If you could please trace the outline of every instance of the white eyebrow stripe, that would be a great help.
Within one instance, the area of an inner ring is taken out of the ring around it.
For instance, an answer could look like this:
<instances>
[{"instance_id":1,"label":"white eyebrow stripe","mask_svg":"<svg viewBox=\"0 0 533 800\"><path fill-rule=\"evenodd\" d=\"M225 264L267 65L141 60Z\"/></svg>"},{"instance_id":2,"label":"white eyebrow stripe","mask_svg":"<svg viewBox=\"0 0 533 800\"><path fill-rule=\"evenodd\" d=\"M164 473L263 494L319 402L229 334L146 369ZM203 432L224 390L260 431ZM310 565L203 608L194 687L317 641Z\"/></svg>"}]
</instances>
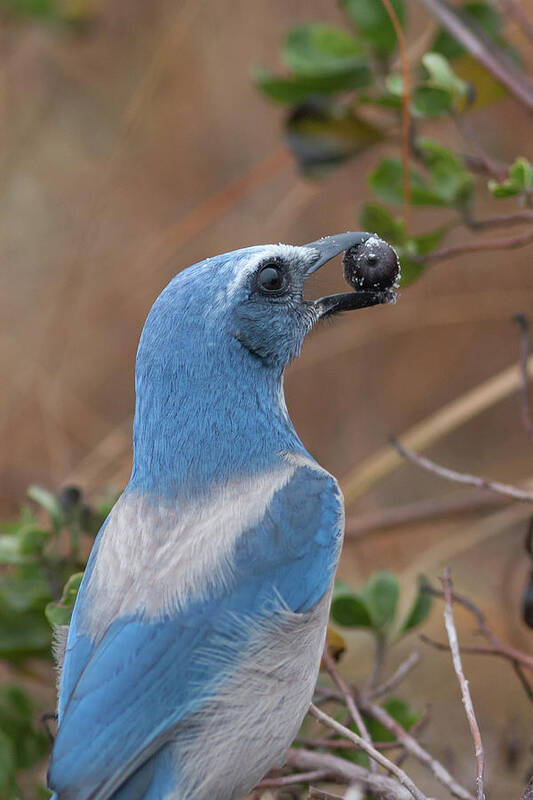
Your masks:
<instances>
[{"instance_id":1,"label":"white eyebrow stripe","mask_svg":"<svg viewBox=\"0 0 533 800\"><path fill-rule=\"evenodd\" d=\"M273 244L264 246L262 250L251 255L246 256L240 261L241 266L234 278L227 284L226 291L230 297L239 290L248 278L258 267L262 262L266 261L270 258L287 260L298 259L302 261L312 257L311 252L307 257L302 248L292 245L280 243L281 244Z\"/></svg>"},{"instance_id":2,"label":"white eyebrow stripe","mask_svg":"<svg viewBox=\"0 0 533 800\"><path fill-rule=\"evenodd\" d=\"M159 504L132 492L122 495L114 508L99 545L94 567L87 586L81 624L93 639L99 639L115 618L133 613L151 621L169 612L175 612L193 600L201 600L211 588L229 586L232 576L232 556L239 537L247 530L261 521L275 493L288 484L298 466L283 461L278 469L246 478L217 489L211 496L182 508Z\"/></svg>"}]
</instances>

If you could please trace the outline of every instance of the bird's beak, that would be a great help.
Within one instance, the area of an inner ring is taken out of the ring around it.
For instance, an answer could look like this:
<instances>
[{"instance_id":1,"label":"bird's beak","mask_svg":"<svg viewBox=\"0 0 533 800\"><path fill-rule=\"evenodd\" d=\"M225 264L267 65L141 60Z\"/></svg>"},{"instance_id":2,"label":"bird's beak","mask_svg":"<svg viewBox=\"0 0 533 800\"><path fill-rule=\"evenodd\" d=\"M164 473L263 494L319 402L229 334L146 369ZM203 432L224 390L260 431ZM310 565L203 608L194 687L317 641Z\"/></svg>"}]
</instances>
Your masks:
<instances>
[{"instance_id":1,"label":"bird's beak","mask_svg":"<svg viewBox=\"0 0 533 800\"><path fill-rule=\"evenodd\" d=\"M393 302L395 297L394 293L389 290L383 291L354 291L322 297L315 300L312 304L320 317L326 317L342 311L368 307L374 305ZM361 244L373 235L369 232L355 231L329 236L302 246L316 252L315 259L308 268L305 274L306 278L332 259L355 245Z\"/></svg>"}]
</instances>

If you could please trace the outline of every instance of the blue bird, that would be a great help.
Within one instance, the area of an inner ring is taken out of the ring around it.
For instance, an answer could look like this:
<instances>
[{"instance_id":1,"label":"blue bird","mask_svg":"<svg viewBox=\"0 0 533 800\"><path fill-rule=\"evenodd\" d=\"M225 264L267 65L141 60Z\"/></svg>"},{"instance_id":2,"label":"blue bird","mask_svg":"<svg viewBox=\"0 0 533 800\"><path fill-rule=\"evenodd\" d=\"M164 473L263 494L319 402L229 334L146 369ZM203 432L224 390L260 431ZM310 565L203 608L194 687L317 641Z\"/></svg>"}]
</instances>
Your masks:
<instances>
[{"instance_id":1,"label":"blue bird","mask_svg":"<svg viewBox=\"0 0 533 800\"><path fill-rule=\"evenodd\" d=\"M281 764L311 702L325 638L333 579L343 538L343 499L336 481L307 453L289 418L283 394L283 368L299 354L305 337L318 320L339 311L387 301L380 292L350 292L307 302L303 297L304 279L334 256L370 236L358 232L333 236L299 247L282 244L251 247L208 259L179 273L155 301L142 332L136 361L136 401L131 478L96 539L77 598L68 634L58 633L61 668L58 708L58 729L48 774L54 800L232 800L246 794L274 764Z\"/></svg>"}]
</instances>

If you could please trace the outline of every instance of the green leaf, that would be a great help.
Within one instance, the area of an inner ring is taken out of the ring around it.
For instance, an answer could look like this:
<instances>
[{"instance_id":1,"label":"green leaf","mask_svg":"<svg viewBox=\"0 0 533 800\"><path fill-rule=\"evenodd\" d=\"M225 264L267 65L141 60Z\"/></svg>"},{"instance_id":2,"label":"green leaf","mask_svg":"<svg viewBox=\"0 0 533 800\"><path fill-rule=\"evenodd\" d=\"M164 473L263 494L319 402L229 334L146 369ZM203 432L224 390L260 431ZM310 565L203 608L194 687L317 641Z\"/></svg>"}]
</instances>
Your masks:
<instances>
[{"instance_id":1,"label":"green leaf","mask_svg":"<svg viewBox=\"0 0 533 800\"><path fill-rule=\"evenodd\" d=\"M63 513L59 502L56 496L42 487L34 485L27 490L27 495L33 500L43 507L48 513L55 529L59 530L63 523Z\"/></svg>"},{"instance_id":2,"label":"green leaf","mask_svg":"<svg viewBox=\"0 0 533 800\"><path fill-rule=\"evenodd\" d=\"M362 598L358 595L348 586L340 581L336 581L334 589L331 610L331 618L338 624L347 627L363 627L368 628L372 627L372 620L369 611Z\"/></svg>"},{"instance_id":3,"label":"green leaf","mask_svg":"<svg viewBox=\"0 0 533 800\"><path fill-rule=\"evenodd\" d=\"M380 129L356 116L353 112L339 107L329 99L321 97L310 100L295 109L288 119L286 126L286 142L304 174L313 177L322 173L357 155L381 140L384 135Z\"/></svg>"},{"instance_id":4,"label":"green leaf","mask_svg":"<svg viewBox=\"0 0 533 800\"><path fill-rule=\"evenodd\" d=\"M385 7L380 0L341 0L341 4L349 15L356 25L360 34L372 47L379 55L386 55L392 53L397 47L397 36L393 25ZM405 6L403 0L390 0L402 27L405 25Z\"/></svg>"},{"instance_id":5,"label":"green leaf","mask_svg":"<svg viewBox=\"0 0 533 800\"><path fill-rule=\"evenodd\" d=\"M291 29L288 34L284 49L284 59L294 73L302 75L318 75L328 72L338 72L367 64L360 45L354 37L342 29L327 25L317 23L298 26Z\"/></svg>"},{"instance_id":6,"label":"green leaf","mask_svg":"<svg viewBox=\"0 0 533 800\"><path fill-rule=\"evenodd\" d=\"M416 281L422 275L426 268L425 264L417 261L416 262L403 254L400 247L398 254L401 266L400 288L405 288Z\"/></svg>"},{"instance_id":7,"label":"green leaf","mask_svg":"<svg viewBox=\"0 0 533 800\"><path fill-rule=\"evenodd\" d=\"M433 599L429 592L425 591L425 585L422 580L419 585L417 594L412 606L399 632L403 634L419 626L428 616L432 607Z\"/></svg>"},{"instance_id":8,"label":"green leaf","mask_svg":"<svg viewBox=\"0 0 533 800\"><path fill-rule=\"evenodd\" d=\"M52 626L69 624L73 608L81 582L84 573L81 572L71 575L64 587L60 602L51 602L47 604L45 611L46 616L49 622Z\"/></svg>"},{"instance_id":9,"label":"green leaf","mask_svg":"<svg viewBox=\"0 0 533 800\"><path fill-rule=\"evenodd\" d=\"M393 218L384 207L377 204L365 204L362 208L359 216L361 228L369 232L374 233L393 244L399 245L403 241L405 236L403 223L401 220Z\"/></svg>"},{"instance_id":10,"label":"green leaf","mask_svg":"<svg viewBox=\"0 0 533 800\"><path fill-rule=\"evenodd\" d=\"M503 199L518 195L522 192L511 180L507 180L500 182L492 179L488 181L488 188L494 198L499 199Z\"/></svg>"},{"instance_id":11,"label":"green leaf","mask_svg":"<svg viewBox=\"0 0 533 800\"><path fill-rule=\"evenodd\" d=\"M533 167L527 159L523 157L518 157L513 163L509 169L510 179L518 186L520 186L523 191L527 191L533 189Z\"/></svg>"},{"instance_id":12,"label":"green leaf","mask_svg":"<svg viewBox=\"0 0 533 800\"><path fill-rule=\"evenodd\" d=\"M467 84L456 75L450 66L447 59L441 53L429 52L422 57L422 63L427 71L429 77L426 85L446 91L450 95L453 100L459 100L467 95L469 88Z\"/></svg>"},{"instance_id":13,"label":"green leaf","mask_svg":"<svg viewBox=\"0 0 533 800\"><path fill-rule=\"evenodd\" d=\"M277 103L297 104L315 95L326 95L346 90L362 88L370 85L372 81L372 75L366 63L349 68L335 72L325 72L314 75L295 75L284 77L275 76L267 70L260 68L255 71L255 82L264 94Z\"/></svg>"},{"instance_id":14,"label":"green leaf","mask_svg":"<svg viewBox=\"0 0 533 800\"><path fill-rule=\"evenodd\" d=\"M392 573L385 571L379 571L370 576L364 586L361 594L364 602L371 615L374 629L380 629L387 624L392 622L395 616L399 595L399 583L396 577Z\"/></svg>"},{"instance_id":15,"label":"green leaf","mask_svg":"<svg viewBox=\"0 0 533 800\"><path fill-rule=\"evenodd\" d=\"M509 169L509 177L505 180L501 182L494 180L489 180L488 186L494 198L505 198L521 194L532 189L533 185L533 168L529 161L523 157L519 157L513 163Z\"/></svg>"},{"instance_id":16,"label":"green leaf","mask_svg":"<svg viewBox=\"0 0 533 800\"><path fill-rule=\"evenodd\" d=\"M440 198L441 204L453 207L464 208L471 202L473 190L473 180L472 176L450 150L429 139L421 139L416 143L423 161L431 174L431 191Z\"/></svg>"},{"instance_id":17,"label":"green leaf","mask_svg":"<svg viewBox=\"0 0 533 800\"><path fill-rule=\"evenodd\" d=\"M418 236L412 237L410 241L413 243L413 249L416 255L427 255L437 248L441 241L446 231L445 226Z\"/></svg>"},{"instance_id":18,"label":"green leaf","mask_svg":"<svg viewBox=\"0 0 533 800\"><path fill-rule=\"evenodd\" d=\"M383 201L394 204L401 205L403 198L403 172L401 160L386 158L370 173L369 180L370 185L374 191ZM413 205L445 205L443 198L429 187L419 173L412 169L410 173L411 185L411 201Z\"/></svg>"},{"instance_id":19,"label":"green leaf","mask_svg":"<svg viewBox=\"0 0 533 800\"><path fill-rule=\"evenodd\" d=\"M418 86L413 90L412 103L415 111L422 117L429 117L440 116L449 112L453 105L453 99L451 94L446 90L441 88L429 86Z\"/></svg>"}]
</instances>

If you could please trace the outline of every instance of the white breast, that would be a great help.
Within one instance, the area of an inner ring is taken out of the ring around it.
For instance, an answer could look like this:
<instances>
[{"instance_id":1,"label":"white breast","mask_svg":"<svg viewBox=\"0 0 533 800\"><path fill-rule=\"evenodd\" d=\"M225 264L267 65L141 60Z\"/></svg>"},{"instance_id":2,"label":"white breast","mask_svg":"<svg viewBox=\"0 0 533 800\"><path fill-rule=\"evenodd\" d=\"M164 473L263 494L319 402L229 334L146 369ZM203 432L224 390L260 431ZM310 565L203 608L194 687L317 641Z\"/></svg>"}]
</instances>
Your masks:
<instances>
[{"instance_id":1,"label":"white breast","mask_svg":"<svg viewBox=\"0 0 533 800\"><path fill-rule=\"evenodd\" d=\"M176 732L175 756L177 765L177 787L165 800L231 800L245 795L273 766L283 764L286 752L298 731L312 699L325 640L331 593L327 593L310 612L300 614L284 611L282 625L263 627L243 656L242 664L232 680L227 683L217 698Z\"/></svg>"}]
</instances>

